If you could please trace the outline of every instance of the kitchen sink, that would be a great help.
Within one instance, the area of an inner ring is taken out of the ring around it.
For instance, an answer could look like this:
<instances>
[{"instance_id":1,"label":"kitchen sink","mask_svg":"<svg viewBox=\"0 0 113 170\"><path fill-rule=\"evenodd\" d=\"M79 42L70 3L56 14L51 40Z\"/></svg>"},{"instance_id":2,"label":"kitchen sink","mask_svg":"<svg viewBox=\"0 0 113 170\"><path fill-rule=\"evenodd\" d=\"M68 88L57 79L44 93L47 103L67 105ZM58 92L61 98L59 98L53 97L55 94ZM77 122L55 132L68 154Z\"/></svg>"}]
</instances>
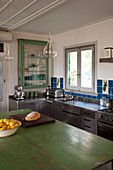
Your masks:
<instances>
[{"instance_id":1,"label":"kitchen sink","mask_svg":"<svg viewBox=\"0 0 113 170\"><path fill-rule=\"evenodd\" d=\"M100 105L98 104L88 102L84 101L81 101L76 99L74 100L66 100L62 101L66 104L67 104L75 106L82 107L87 109L98 110L100 109Z\"/></svg>"}]
</instances>

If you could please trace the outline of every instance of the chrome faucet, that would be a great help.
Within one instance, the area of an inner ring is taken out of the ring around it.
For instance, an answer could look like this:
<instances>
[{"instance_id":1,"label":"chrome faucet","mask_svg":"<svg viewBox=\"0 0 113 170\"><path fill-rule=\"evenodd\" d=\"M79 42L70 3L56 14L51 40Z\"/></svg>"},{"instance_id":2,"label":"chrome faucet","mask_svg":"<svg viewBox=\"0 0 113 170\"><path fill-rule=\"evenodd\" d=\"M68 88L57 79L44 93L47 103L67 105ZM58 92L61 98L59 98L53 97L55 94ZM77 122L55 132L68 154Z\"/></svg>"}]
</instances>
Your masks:
<instances>
[{"instance_id":1,"label":"chrome faucet","mask_svg":"<svg viewBox=\"0 0 113 170\"><path fill-rule=\"evenodd\" d=\"M73 100L74 98L73 92L74 91L70 90L70 95L71 95L70 99Z\"/></svg>"}]
</instances>

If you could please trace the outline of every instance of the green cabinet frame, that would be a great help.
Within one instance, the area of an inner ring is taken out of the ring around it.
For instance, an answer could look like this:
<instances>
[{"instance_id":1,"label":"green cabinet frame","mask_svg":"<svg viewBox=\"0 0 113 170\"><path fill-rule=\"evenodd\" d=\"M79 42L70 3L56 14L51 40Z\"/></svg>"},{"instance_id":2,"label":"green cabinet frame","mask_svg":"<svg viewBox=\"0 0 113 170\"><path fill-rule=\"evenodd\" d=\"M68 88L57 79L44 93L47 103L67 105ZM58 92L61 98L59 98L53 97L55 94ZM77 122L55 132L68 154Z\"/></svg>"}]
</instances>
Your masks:
<instances>
[{"instance_id":1,"label":"green cabinet frame","mask_svg":"<svg viewBox=\"0 0 113 170\"><path fill-rule=\"evenodd\" d=\"M45 46L47 42L45 41L32 40L24 39L18 39L18 85L22 85L24 89L40 88L43 88L48 86L49 84L49 58L44 59L46 60L46 83L42 85L33 85L25 86L24 81L25 83L25 78L24 78L25 76L24 65L25 63L24 64L25 54L24 52L25 50L24 47L25 49L25 44L40 45Z\"/></svg>"}]
</instances>

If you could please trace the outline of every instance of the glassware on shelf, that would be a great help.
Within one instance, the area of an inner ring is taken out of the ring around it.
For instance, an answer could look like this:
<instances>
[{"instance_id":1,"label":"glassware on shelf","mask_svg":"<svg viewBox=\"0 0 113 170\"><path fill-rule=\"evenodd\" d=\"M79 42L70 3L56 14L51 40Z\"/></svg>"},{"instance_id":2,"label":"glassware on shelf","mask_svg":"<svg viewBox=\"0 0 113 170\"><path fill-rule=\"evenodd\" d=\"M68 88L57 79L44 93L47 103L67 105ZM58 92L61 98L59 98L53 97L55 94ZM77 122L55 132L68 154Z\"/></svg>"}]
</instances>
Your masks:
<instances>
[{"instance_id":1,"label":"glassware on shelf","mask_svg":"<svg viewBox=\"0 0 113 170\"><path fill-rule=\"evenodd\" d=\"M29 49L25 48L24 51L24 53L29 53Z\"/></svg>"},{"instance_id":2,"label":"glassware on shelf","mask_svg":"<svg viewBox=\"0 0 113 170\"><path fill-rule=\"evenodd\" d=\"M37 86L46 85L47 81L46 80L46 60L47 62L46 58L43 57L43 46L39 45L41 46L31 46L27 44L25 46L24 55L25 59L24 57L24 86Z\"/></svg>"},{"instance_id":3,"label":"glassware on shelf","mask_svg":"<svg viewBox=\"0 0 113 170\"><path fill-rule=\"evenodd\" d=\"M39 49L38 54L39 59L41 56L41 51Z\"/></svg>"},{"instance_id":4,"label":"glassware on shelf","mask_svg":"<svg viewBox=\"0 0 113 170\"><path fill-rule=\"evenodd\" d=\"M24 50L24 54L25 58L29 58L29 49L25 48Z\"/></svg>"}]
</instances>

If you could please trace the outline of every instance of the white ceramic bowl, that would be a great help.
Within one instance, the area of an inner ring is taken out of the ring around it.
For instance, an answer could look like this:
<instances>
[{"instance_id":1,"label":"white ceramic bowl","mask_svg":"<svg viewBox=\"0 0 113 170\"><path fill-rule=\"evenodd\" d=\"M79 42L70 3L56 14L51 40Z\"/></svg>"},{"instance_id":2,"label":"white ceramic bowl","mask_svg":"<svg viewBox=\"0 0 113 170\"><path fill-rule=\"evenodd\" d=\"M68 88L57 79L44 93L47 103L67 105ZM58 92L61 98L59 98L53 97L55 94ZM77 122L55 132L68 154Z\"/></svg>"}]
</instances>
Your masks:
<instances>
[{"instance_id":1,"label":"white ceramic bowl","mask_svg":"<svg viewBox=\"0 0 113 170\"><path fill-rule=\"evenodd\" d=\"M0 130L0 137L4 137L9 136L15 133L20 126L21 126L21 122L16 120L16 121L19 125L19 126L13 129L5 130Z\"/></svg>"}]
</instances>

